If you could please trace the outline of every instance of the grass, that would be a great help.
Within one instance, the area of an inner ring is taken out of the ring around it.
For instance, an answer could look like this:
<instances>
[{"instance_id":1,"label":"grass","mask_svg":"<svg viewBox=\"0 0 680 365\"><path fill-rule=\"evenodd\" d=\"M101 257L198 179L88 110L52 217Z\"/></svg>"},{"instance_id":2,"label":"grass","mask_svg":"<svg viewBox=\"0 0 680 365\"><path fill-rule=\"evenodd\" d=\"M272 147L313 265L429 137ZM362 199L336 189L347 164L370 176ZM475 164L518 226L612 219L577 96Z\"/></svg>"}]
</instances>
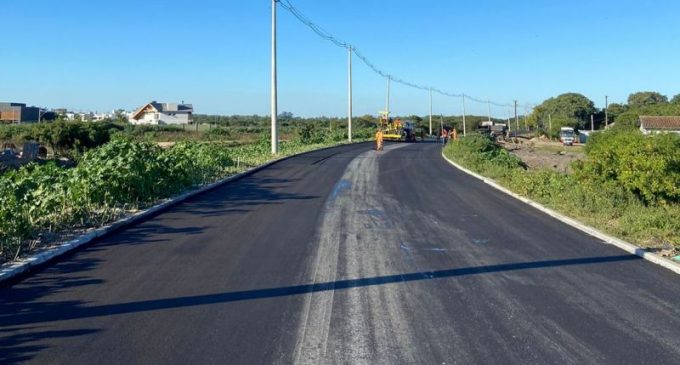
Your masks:
<instances>
[{"instance_id":1,"label":"grass","mask_svg":"<svg viewBox=\"0 0 680 365\"><path fill-rule=\"evenodd\" d=\"M680 204L673 201L660 201L653 203L644 200L633 190L627 188L613 180L603 182L589 178L582 174L577 176L546 169L530 170L523 169L518 158L481 136L470 136L450 144L444 150L445 156L470 169L494 180L513 191L605 232L645 248L673 248L680 249Z\"/></svg>"}]
</instances>

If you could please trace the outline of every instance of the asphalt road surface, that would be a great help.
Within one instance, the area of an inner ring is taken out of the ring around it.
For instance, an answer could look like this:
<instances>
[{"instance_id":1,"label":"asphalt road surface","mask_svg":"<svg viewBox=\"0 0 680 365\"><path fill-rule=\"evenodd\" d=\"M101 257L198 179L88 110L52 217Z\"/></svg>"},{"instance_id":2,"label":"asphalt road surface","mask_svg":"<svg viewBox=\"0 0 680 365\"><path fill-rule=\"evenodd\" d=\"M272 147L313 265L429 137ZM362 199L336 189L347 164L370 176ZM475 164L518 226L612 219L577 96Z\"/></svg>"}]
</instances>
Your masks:
<instances>
[{"instance_id":1,"label":"asphalt road surface","mask_svg":"<svg viewBox=\"0 0 680 365\"><path fill-rule=\"evenodd\" d=\"M472 363L675 364L680 363L680 276L603 243L489 187L443 162L437 144L389 144L383 152L372 151L369 144L339 147L292 158L176 206L140 224L119 231L0 290L0 363L123 364L468 364Z\"/></svg>"}]
</instances>

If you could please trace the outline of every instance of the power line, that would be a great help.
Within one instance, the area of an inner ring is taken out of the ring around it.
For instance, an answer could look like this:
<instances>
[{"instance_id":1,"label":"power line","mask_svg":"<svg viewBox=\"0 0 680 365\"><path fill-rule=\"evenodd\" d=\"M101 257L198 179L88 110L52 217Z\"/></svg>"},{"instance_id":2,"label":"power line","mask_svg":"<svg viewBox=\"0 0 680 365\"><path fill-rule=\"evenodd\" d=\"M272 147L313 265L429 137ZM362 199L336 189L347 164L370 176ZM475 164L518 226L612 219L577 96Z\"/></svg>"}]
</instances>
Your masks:
<instances>
[{"instance_id":1,"label":"power line","mask_svg":"<svg viewBox=\"0 0 680 365\"><path fill-rule=\"evenodd\" d=\"M464 98L480 103L485 103L500 107L510 107L514 104L506 103L499 103L487 100L479 99L463 93L452 93L428 86L417 84L397 77L379 68L365 56L353 45L339 39L316 24L299 11L289 0L277 0L281 7L290 13L302 23L313 31L320 37L330 42L336 46L342 48L350 49L367 67L377 74L399 84L413 88L426 91L431 91L445 96L459 98Z\"/></svg>"}]
</instances>

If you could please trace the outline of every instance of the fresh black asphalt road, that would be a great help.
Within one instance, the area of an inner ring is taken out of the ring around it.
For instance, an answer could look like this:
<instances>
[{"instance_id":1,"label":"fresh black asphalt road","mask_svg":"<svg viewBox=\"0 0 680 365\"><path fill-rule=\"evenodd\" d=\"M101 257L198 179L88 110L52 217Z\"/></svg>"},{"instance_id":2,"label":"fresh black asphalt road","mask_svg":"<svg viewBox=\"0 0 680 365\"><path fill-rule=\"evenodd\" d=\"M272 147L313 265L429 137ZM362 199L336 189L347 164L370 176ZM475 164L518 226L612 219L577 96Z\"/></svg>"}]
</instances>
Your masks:
<instances>
[{"instance_id":1,"label":"fresh black asphalt road","mask_svg":"<svg viewBox=\"0 0 680 365\"><path fill-rule=\"evenodd\" d=\"M383 152L372 151L369 144L339 147L291 158L178 205L142 223L123 229L0 290L0 363L71 364L468 364L472 363L675 364L680 363L680 277L563 224L453 168L441 158L439 145L423 143L388 145Z\"/></svg>"}]
</instances>

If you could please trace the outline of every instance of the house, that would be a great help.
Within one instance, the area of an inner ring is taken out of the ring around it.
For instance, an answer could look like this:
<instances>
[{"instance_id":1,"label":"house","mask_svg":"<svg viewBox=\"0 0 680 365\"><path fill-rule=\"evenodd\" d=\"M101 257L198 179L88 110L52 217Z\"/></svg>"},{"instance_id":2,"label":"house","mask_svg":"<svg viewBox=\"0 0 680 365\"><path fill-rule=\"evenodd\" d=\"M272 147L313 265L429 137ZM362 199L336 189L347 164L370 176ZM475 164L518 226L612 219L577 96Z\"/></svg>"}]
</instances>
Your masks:
<instances>
[{"instance_id":1,"label":"house","mask_svg":"<svg viewBox=\"0 0 680 365\"><path fill-rule=\"evenodd\" d=\"M39 108L35 107L27 107L26 104L9 102L0 102L0 122L5 123L15 123L38 122L42 114Z\"/></svg>"},{"instance_id":2,"label":"house","mask_svg":"<svg viewBox=\"0 0 680 365\"><path fill-rule=\"evenodd\" d=\"M680 133L680 116L639 116L640 125L640 129L644 134L661 133Z\"/></svg>"},{"instance_id":3,"label":"house","mask_svg":"<svg viewBox=\"0 0 680 365\"><path fill-rule=\"evenodd\" d=\"M143 106L132 113L129 119L130 123L135 124L153 124L157 125L178 124L191 124L193 121L193 107L191 104L177 103L160 103L153 101Z\"/></svg>"}]
</instances>

